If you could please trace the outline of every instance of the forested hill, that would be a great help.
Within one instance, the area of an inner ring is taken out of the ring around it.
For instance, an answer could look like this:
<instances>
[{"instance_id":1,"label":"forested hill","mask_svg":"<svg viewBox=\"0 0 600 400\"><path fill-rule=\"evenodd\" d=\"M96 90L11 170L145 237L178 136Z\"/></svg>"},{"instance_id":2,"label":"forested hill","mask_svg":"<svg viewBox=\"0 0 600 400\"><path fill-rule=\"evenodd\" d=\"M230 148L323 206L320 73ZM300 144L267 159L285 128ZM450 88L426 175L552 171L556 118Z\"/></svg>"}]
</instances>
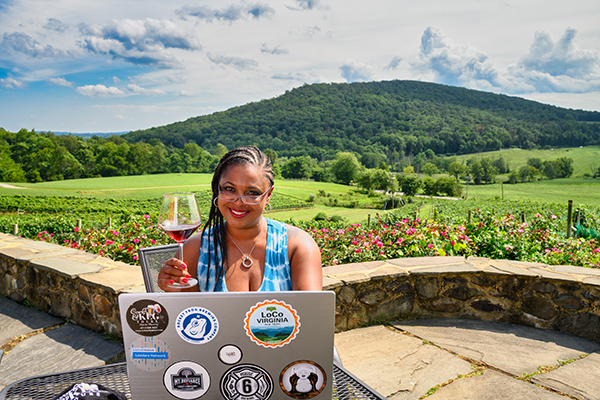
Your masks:
<instances>
[{"instance_id":1,"label":"forested hill","mask_svg":"<svg viewBox=\"0 0 600 400\"><path fill-rule=\"evenodd\" d=\"M308 155L319 160L332 159L338 151L374 152L386 155L390 163L405 155L417 154L429 149L438 154L465 154L511 147L530 148L564 147L600 144L600 113L560 108L518 98L461 88L414 81L387 81L349 84L315 84L302 86L275 98L252 103L209 115L191 118L185 121L126 134L122 137L131 142L148 141L154 138L180 149L187 143L194 142L210 152L220 143L229 149L245 144L256 144L262 149L274 149L279 156L293 156Z\"/></svg>"}]
</instances>

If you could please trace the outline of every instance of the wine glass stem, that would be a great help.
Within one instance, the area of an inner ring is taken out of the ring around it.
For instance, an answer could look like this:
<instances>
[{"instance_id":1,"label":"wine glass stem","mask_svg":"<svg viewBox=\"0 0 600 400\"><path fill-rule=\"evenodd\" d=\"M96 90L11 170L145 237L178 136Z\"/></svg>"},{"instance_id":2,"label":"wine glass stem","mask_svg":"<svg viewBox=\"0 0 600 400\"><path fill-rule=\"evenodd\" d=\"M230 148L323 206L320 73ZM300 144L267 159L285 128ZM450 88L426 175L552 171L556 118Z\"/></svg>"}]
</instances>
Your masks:
<instances>
[{"instance_id":1,"label":"wine glass stem","mask_svg":"<svg viewBox=\"0 0 600 400\"><path fill-rule=\"evenodd\" d=\"M183 260L183 242L178 242L179 248L179 258L182 262Z\"/></svg>"}]
</instances>

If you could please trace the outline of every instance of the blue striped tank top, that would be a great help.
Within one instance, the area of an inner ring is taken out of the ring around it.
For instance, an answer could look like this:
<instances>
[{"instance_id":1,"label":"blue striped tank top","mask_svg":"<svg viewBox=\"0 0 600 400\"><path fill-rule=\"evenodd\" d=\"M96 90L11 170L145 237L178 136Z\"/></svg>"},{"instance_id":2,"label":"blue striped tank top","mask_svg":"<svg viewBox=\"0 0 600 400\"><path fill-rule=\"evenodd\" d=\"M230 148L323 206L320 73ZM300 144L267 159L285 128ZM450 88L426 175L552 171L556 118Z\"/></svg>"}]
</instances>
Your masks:
<instances>
[{"instance_id":1,"label":"blue striped tank top","mask_svg":"<svg viewBox=\"0 0 600 400\"><path fill-rule=\"evenodd\" d=\"M265 218L268 225L268 230L264 274L262 283L258 291L291 291L292 287L287 242L287 225L278 221ZM208 257L212 255L208 251L209 239L211 246L211 253L215 251L212 240L212 229L209 235L208 229L204 233L202 238L197 270L197 275L199 290L204 291L207 287L209 291L217 291L228 292L224 274L222 274L219 284L216 281L216 270L214 260L214 254L211 263L211 271L207 275ZM220 250L216 249L219 255L220 260Z\"/></svg>"}]
</instances>

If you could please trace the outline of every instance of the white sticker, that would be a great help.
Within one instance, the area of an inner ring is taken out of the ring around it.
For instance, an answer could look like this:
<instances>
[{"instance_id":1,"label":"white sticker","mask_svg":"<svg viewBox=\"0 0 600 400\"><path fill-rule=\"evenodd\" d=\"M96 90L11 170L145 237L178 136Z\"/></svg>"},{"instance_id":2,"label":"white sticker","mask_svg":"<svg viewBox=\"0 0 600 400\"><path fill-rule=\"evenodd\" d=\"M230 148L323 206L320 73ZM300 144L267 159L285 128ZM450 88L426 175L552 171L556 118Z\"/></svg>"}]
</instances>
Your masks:
<instances>
[{"instance_id":1,"label":"white sticker","mask_svg":"<svg viewBox=\"0 0 600 400\"><path fill-rule=\"evenodd\" d=\"M219 323L215 315L209 310L199 307L191 307L181 312L176 319L176 331L183 340L193 344L202 344L207 343L216 337L219 329Z\"/></svg>"},{"instance_id":2,"label":"white sticker","mask_svg":"<svg viewBox=\"0 0 600 400\"><path fill-rule=\"evenodd\" d=\"M224 345L219 351L218 355L220 360L224 363L230 365L238 363L242 358L242 352L240 348L234 345Z\"/></svg>"},{"instance_id":3,"label":"white sticker","mask_svg":"<svg viewBox=\"0 0 600 400\"><path fill-rule=\"evenodd\" d=\"M165 387L170 394L180 399L189 400L198 398L202 396L209 390L211 381L207 370L201 365L191 361L181 361L170 366L166 370L163 376L163 382Z\"/></svg>"}]
</instances>

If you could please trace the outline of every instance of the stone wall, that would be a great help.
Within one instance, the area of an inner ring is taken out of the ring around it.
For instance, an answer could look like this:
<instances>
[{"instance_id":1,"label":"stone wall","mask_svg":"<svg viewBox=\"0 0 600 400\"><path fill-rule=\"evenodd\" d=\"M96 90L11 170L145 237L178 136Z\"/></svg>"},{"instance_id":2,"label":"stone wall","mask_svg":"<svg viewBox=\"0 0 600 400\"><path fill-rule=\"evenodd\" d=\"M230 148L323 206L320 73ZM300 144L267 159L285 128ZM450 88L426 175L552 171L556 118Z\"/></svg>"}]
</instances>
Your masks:
<instances>
[{"instance_id":1,"label":"stone wall","mask_svg":"<svg viewBox=\"0 0 600 400\"><path fill-rule=\"evenodd\" d=\"M600 342L600 270L568 266L550 266L543 264L478 258L444 257L425 257L352 264L323 268L324 288L337 293L336 330L343 331L368 324L391 320L440 317L492 320L519 324L560 331ZM120 325L117 298L120 293L141 292L145 291L140 268L62 246L0 234L0 294L18 301L24 301L53 315L68 319L90 329L101 332L120 333Z\"/></svg>"}]
</instances>

